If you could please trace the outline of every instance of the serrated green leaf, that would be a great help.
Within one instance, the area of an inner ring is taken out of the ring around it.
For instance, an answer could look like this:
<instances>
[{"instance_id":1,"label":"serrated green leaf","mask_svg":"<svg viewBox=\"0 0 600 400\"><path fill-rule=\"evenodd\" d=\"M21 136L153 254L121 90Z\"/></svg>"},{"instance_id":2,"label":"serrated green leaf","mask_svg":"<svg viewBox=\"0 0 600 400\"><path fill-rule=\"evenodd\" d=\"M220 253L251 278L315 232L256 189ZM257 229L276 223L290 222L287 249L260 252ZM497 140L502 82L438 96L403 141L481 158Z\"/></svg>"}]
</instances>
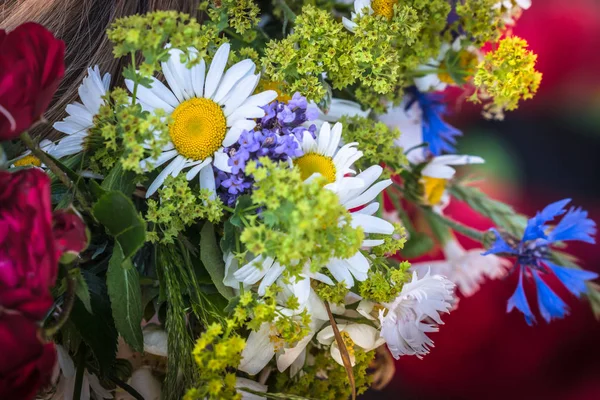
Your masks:
<instances>
[{"instance_id":1,"label":"serrated green leaf","mask_svg":"<svg viewBox=\"0 0 600 400\"><path fill-rule=\"evenodd\" d=\"M109 173L103 181L101 185L102 188L107 191L119 191L129 196L132 194L135 188L135 181L134 181L136 174L132 171L124 171L121 163L116 163Z\"/></svg>"},{"instance_id":2,"label":"serrated green leaf","mask_svg":"<svg viewBox=\"0 0 600 400\"><path fill-rule=\"evenodd\" d=\"M143 315L143 311L141 297L141 291L138 272L134 267L130 259L123 257L123 252L119 244L115 243L112 256L110 260L106 278L112 313L116 328L126 342L135 350L139 352L143 352L143 338L141 326Z\"/></svg>"},{"instance_id":3,"label":"serrated green leaf","mask_svg":"<svg viewBox=\"0 0 600 400\"><path fill-rule=\"evenodd\" d=\"M221 295L227 299L231 299L234 295L233 289L224 285L223 281L225 269L223 258L218 246L214 230L214 226L207 221L202 228L200 240L200 258L205 268L211 276L213 283Z\"/></svg>"},{"instance_id":4,"label":"serrated green leaf","mask_svg":"<svg viewBox=\"0 0 600 400\"><path fill-rule=\"evenodd\" d=\"M76 268L69 271L70 275L75 278L76 285L75 290L76 295L81 301L85 307L87 311L91 314L93 314L90 295L88 286L79 268Z\"/></svg>"},{"instance_id":5,"label":"serrated green leaf","mask_svg":"<svg viewBox=\"0 0 600 400\"><path fill-rule=\"evenodd\" d=\"M88 312L80 299L76 298L69 320L72 322L84 341L91 349L94 356L98 362L100 370L103 374L107 374L110 370L116 358L117 344L117 333L112 316L111 308L105 283L102 279L92 274L82 271L89 288L91 307L93 311L93 315Z\"/></svg>"},{"instance_id":6,"label":"serrated green leaf","mask_svg":"<svg viewBox=\"0 0 600 400\"><path fill-rule=\"evenodd\" d=\"M127 259L134 255L135 253L145 243L146 226L145 222L139 214L131 200L121 192L117 191L111 191L104 194L93 206L93 213L95 218L104 226L120 245L123 252L123 258Z\"/></svg>"}]
</instances>

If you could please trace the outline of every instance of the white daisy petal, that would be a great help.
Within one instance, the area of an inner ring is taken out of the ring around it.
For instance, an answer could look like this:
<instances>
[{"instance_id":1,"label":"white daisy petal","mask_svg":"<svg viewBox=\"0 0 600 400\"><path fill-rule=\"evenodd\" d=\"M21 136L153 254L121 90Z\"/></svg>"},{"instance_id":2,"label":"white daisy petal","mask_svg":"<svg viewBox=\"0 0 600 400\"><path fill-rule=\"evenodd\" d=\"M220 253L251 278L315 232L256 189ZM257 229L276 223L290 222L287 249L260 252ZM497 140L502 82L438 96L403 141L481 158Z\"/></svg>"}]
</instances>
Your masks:
<instances>
[{"instance_id":1,"label":"white daisy petal","mask_svg":"<svg viewBox=\"0 0 600 400\"><path fill-rule=\"evenodd\" d=\"M152 88L147 88L141 85L138 85L137 90L137 95L140 100L153 107L163 109L166 113L171 113L178 104L177 97L163 84L155 78L153 78ZM130 80L125 80L125 83L128 89L133 93L134 87L134 82Z\"/></svg>"},{"instance_id":2,"label":"white daisy petal","mask_svg":"<svg viewBox=\"0 0 600 400\"><path fill-rule=\"evenodd\" d=\"M238 108L229 115L226 114L227 118L227 126L233 126L239 119L260 118L265 115L265 111L261 108L256 106L241 106Z\"/></svg>"},{"instance_id":3,"label":"white daisy petal","mask_svg":"<svg viewBox=\"0 0 600 400\"><path fill-rule=\"evenodd\" d=\"M359 207L371 201L377 197L380 193L392 184L392 179L381 181L373 185L368 189L365 192L344 204L345 207L349 209Z\"/></svg>"},{"instance_id":4,"label":"white daisy petal","mask_svg":"<svg viewBox=\"0 0 600 400\"><path fill-rule=\"evenodd\" d=\"M229 43L223 43L219 48L215 54L207 74L205 84L205 88L204 97L207 98L212 99L221 81L225 67L227 63L229 55L230 47Z\"/></svg>"},{"instance_id":5,"label":"white daisy petal","mask_svg":"<svg viewBox=\"0 0 600 400\"><path fill-rule=\"evenodd\" d=\"M205 73L206 69L206 65L204 60L202 59L199 64L195 65L191 68L192 84L193 90L196 97L203 97L204 93Z\"/></svg>"},{"instance_id":6,"label":"white daisy petal","mask_svg":"<svg viewBox=\"0 0 600 400\"><path fill-rule=\"evenodd\" d=\"M182 156L178 156L168 165L163 169L148 188L146 195L146 198L148 198L156 192L164 182L166 178L170 175L172 171L176 169L181 163L186 161Z\"/></svg>"},{"instance_id":7,"label":"white daisy petal","mask_svg":"<svg viewBox=\"0 0 600 400\"><path fill-rule=\"evenodd\" d=\"M266 105L275 100L278 96L277 92L273 90L269 90L253 95L247 98L241 106L256 106L261 107Z\"/></svg>"},{"instance_id":8,"label":"white daisy petal","mask_svg":"<svg viewBox=\"0 0 600 400\"><path fill-rule=\"evenodd\" d=\"M222 81L213 99L213 100L221 105L225 104L222 102L238 82L240 82L255 70L255 65L253 61L248 58L237 63L228 69L223 76Z\"/></svg>"},{"instance_id":9,"label":"white daisy petal","mask_svg":"<svg viewBox=\"0 0 600 400\"><path fill-rule=\"evenodd\" d=\"M232 90L231 95L228 99L224 104L224 112L226 116L230 115L234 111L246 100L255 89L258 83L260 75L251 75L242 79Z\"/></svg>"},{"instance_id":10,"label":"white daisy petal","mask_svg":"<svg viewBox=\"0 0 600 400\"><path fill-rule=\"evenodd\" d=\"M213 165L221 171L231 173L231 166L229 166L228 162L230 158L228 154L224 152L220 151L216 151L218 152L214 153L214 158Z\"/></svg>"},{"instance_id":11,"label":"white daisy petal","mask_svg":"<svg viewBox=\"0 0 600 400\"><path fill-rule=\"evenodd\" d=\"M209 166L200 170L200 187L203 189L208 189L211 194L209 198L213 201L216 197L216 189L214 173L213 168Z\"/></svg>"},{"instance_id":12,"label":"white daisy petal","mask_svg":"<svg viewBox=\"0 0 600 400\"><path fill-rule=\"evenodd\" d=\"M186 179L189 181L195 177L199 172L209 164L213 160L210 158L208 158L204 160L199 164L190 169L186 174Z\"/></svg>"},{"instance_id":13,"label":"white daisy petal","mask_svg":"<svg viewBox=\"0 0 600 400\"><path fill-rule=\"evenodd\" d=\"M368 215L357 213L353 213L351 225L355 228L359 226L362 227L365 233L370 233L385 234L390 235L394 233L394 228L392 224L380 218Z\"/></svg>"}]
</instances>

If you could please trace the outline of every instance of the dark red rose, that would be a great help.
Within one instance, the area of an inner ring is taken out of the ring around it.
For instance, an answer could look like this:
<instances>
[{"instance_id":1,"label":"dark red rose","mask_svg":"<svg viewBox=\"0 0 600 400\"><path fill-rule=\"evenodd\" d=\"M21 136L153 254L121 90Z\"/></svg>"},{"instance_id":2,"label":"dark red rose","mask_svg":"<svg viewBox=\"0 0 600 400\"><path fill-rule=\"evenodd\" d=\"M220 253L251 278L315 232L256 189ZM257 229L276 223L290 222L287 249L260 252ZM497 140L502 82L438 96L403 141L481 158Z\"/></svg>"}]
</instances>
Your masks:
<instances>
[{"instance_id":1,"label":"dark red rose","mask_svg":"<svg viewBox=\"0 0 600 400\"><path fill-rule=\"evenodd\" d=\"M41 169L33 168L12 173L0 172L0 399L31 399L40 387L48 383L56 357L54 345L44 343L40 333L40 324L54 302L49 289L55 284L60 256L66 251L77 252L86 246L85 226L78 215L58 211L54 222L50 199L50 179Z\"/></svg>"},{"instance_id":2,"label":"dark red rose","mask_svg":"<svg viewBox=\"0 0 600 400\"><path fill-rule=\"evenodd\" d=\"M57 39L41 25L34 23L24 23L9 33L0 29L0 141L13 139L26 130L41 117L48 107L59 84L64 75L64 58L65 46L63 41Z\"/></svg>"},{"instance_id":3,"label":"dark red rose","mask_svg":"<svg viewBox=\"0 0 600 400\"><path fill-rule=\"evenodd\" d=\"M40 388L49 383L56 360L56 350L53 343L44 343L41 339L39 333L39 325L33 322L27 317L17 312L5 311L0 310L0 399L17 399L22 400L33 399Z\"/></svg>"}]
</instances>

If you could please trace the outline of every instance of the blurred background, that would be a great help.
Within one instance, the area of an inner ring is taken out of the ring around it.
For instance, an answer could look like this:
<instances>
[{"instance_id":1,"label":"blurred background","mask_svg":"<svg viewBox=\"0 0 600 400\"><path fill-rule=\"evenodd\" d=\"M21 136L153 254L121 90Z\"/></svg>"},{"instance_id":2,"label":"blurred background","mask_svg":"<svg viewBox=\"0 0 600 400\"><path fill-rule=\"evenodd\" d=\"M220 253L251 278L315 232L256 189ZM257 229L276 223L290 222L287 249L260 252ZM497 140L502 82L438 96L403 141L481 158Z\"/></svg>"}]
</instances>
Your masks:
<instances>
[{"instance_id":1,"label":"blurred background","mask_svg":"<svg viewBox=\"0 0 600 400\"><path fill-rule=\"evenodd\" d=\"M478 108L456 100L456 93L447 93L455 106L454 124L465 133L459 143L459 153L480 155L487 160L486 166L469 169L484 178L482 187L490 195L514 205L519 212L531 215L551 202L568 197L577 205L589 210L591 218L600 223L600 0L533 0L533 5L518 22L512 33L526 39L538 56L538 68L545 76L535 99L524 102L517 111L508 113L503 122L484 121L480 116ZM571 307L571 316L547 325L541 318L537 326L529 327L519 312L506 313L506 302L516 287L517 276L511 276L484 284L479 292L468 298L461 298L459 308L444 318L445 324L432 336L436 347L422 360L412 357L404 357L397 361L395 378L384 391L368 393L367 399L504 399L587 400L600 399L600 322L596 321L587 302L575 298L557 285L555 290ZM569 245L568 251L580 258L582 267L600 273L600 245ZM491 223L468 209L464 204L454 201L446 211L451 217L482 230L491 227ZM474 243L459 236L464 246L474 248ZM525 286L530 295L534 288Z\"/></svg>"}]
</instances>

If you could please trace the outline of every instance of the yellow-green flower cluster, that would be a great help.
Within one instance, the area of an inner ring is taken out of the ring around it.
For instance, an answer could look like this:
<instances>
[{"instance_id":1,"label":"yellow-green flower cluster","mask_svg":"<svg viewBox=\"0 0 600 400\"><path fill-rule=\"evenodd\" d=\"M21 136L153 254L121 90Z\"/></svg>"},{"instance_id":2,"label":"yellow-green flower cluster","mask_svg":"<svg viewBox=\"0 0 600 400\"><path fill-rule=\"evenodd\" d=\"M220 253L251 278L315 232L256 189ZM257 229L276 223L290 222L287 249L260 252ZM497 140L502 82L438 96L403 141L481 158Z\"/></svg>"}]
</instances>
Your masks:
<instances>
[{"instance_id":1,"label":"yellow-green flower cluster","mask_svg":"<svg viewBox=\"0 0 600 400\"><path fill-rule=\"evenodd\" d=\"M467 33L473 46L480 47L489 42L496 42L500 37L505 27L505 24L502 18L502 10L498 7L493 7L500 1L496 0L463 0L456 3L456 12L459 18L453 27L455 29Z\"/></svg>"},{"instance_id":2,"label":"yellow-green flower cluster","mask_svg":"<svg viewBox=\"0 0 600 400\"><path fill-rule=\"evenodd\" d=\"M135 172L139 174L143 172L140 166L140 161L149 156L156 158L161 153L162 147L168 143L168 119L161 110L157 110L153 113L143 112L140 104L133 104L126 91L121 88L116 88L111 92L104 96L104 102L94 120L94 125L90 130L90 134L86 139L85 148L91 155L91 167L94 172L105 173L118 161L122 164L123 169Z\"/></svg>"},{"instance_id":3,"label":"yellow-green flower cluster","mask_svg":"<svg viewBox=\"0 0 600 400\"><path fill-rule=\"evenodd\" d=\"M137 66L140 76L148 78L159 68L159 63L168 60L168 51L167 44L184 52L184 56L191 64L197 62L209 52L215 51L223 40L219 38L217 27L213 24L199 24L197 20L184 13L173 11L157 11L141 15L134 15L118 19L107 32L109 38L113 43L114 47L113 51L116 58L127 56L132 56L140 52L143 56L143 63ZM126 72L127 78L135 80L136 69L135 63ZM199 57L190 57L188 47L193 47L199 51Z\"/></svg>"},{"instance_id":4,"label":"yellow-green flower cluster","mask_svg":"<svg viewBox=\"0 0 600 400\"><path fill-rule=\"evenodd\" d=\"M408 163L402 149L395 146L394 141L402 134L396 129L391 129L381 122L375 122L371 119L358 116L353 117L343 117L341 121L344 127L343 134L342 132L344 142L348 143L357 142L359 150L363 151L363 157L354 164L359 170L363 170L372 165L385 164L387 168L384 172L384 178L389 177L390 173L399 174Z\"/></svg>"},{"instance_id":5,"label":"yellow-green flower cluster","mask_svg":"<svg viewBox=\"0 0 600 400\"><path fill-rule=\"evenodd\" d=\"M253 0L223 0L211 2L208 11L211 20L216 23L218 27L225 26L229 26L242 35L247 33L257 25L259 20L258 15L260 10Z\"/></svg>"},{"instance_id":6,"label":"yellow-green flower cluster","mask_svg":"<svg viewBox=\"0 0 600 400\"><path fill-rule=\"evenodd\" d=\"M313 282L314 289L317 294L322 300L330 303L339 304L339 305L344 304L346 295L349 293L349 289L346 286L345 282L336 282L335 285L329 285L325 283L317 281Z\"/></svg>"},{"instance_id":7,"label":"yellow-green flower cluster","mask_svg":"<svg viewBox=\"0 0 600 400\"><path fill-rule=\"evenodd\" d=\"M329 351L313 351L314 359L314 365L304 367L305 374L296 374L293 378L286 374L278 374L276 380L274 389L279 392L310 398L329 400L347 399L351 397L352 389L348 382L348 377L345 368L332 359ZM357 346L354 349L355 364L353 371L357 395L362 394L371 386L372 378L367 371L375 356L375 351L366 352Z\"/></svg>"},{"instance_id":8,"label":"yellow-green flower cluster","mask_svg":"<svg viewBox=\"0 0 600 400\"><path fill-rule=\"evenodd\" d=\"M211 199L209 190L195 191L191 189L183 174L176 177L168 177L159 191L161 202L152 199L148 199L148 210L145 217L151 227L147 233L147 239L152 242L159 242L165 244L173 243L179 233L202 218L214 223L219 222L223 215L223 205L220 199Z\"/></svg>"},{"instance_id":9,"label":"yellow-green flower cluster","mask_svg":"<svg viewBox=\"0 0 600 400\"><path fill-rule=\"evenodd\" d=\"M318 271L332 258L349 258L358 251L364 236L361 228L351 228L351 217L347 210L340 203L336 194L322 188L324 183L322 179L317 179L309 183L303 183L299 170L287 168L282 164L277 164L266 158L260 158L260 166L253 161L246 166L246 173L254 176L256 187L251 196L254 204L262 208L261 214L248 218L248 224L242 232L240 239L249 251L256 255L265 255L275 258L281 265L286 266L287 276L295 276L299 274L303 266L310 261L312 271Z\"/></svg>"},{"instance_id":10,"label":"yellow-green flower cluster","mask_svg":"<svg viewBox=\"0 0 600 400\"><path fill-rule=\"evenodd\" d=\"M393 223L394 228L394 232L392 235L374 234L370 236L374 239L379 239L384 240L384 243L378 246L374 247L372 251L375 256L383 257L388 256L392 256L396 254L399 250L403 249L405 244L407 240L406 230L401 224L397 223Z\"/></svg>"},{"instance_id":11,"label":"yellow-green flower cluster","mask_svg":"<svg viewBox=\"0 0 600 400\"><path fill-rule=\"evenodd\" d=\"M228 372L228 369L237 367L241 360L241 355L246 343L244 339L235 334L224 334L222 326L216 323L209 326L205 332L201 334L192 353L199 369L199 381L196 387L189 390L183 399L188 400L221 399L242 399L235 389L236 378L235 374Z\"/></svg>"},{"instance_id":12,"label":"yellow-green flower cluster","mask_svg":"<svg viewBox=\"0 0 600 400\"><path fill-rule=\"evenodd\" d=\"M404 283L409 282L411 278L410 270L410 263L406 262L402 262L395 268L389 269L385 271L377 270L371 270L368 275L368 279L358 284L358 292L364 299L380 303L391 302L400 292Z\"/></svg>"},{"instance_id":13,"label":"yellow-green flower cluster","mask_svg":"<svg viewBox=\"0 0 600 400\"><path fill-rule=\"evenodd\" d=\"M469 100L476 101L492 99L484 105L484 116L491 118L502 119L504 110L512 111L516 109L520 100L531 99L537 91L543 75L535 69L537 55L527 49L528 45L524 39L515 36L505 38L499 42L497 49L488 53L478 67L473 80L478 89Z\"/></svg>"}]
</instances>

